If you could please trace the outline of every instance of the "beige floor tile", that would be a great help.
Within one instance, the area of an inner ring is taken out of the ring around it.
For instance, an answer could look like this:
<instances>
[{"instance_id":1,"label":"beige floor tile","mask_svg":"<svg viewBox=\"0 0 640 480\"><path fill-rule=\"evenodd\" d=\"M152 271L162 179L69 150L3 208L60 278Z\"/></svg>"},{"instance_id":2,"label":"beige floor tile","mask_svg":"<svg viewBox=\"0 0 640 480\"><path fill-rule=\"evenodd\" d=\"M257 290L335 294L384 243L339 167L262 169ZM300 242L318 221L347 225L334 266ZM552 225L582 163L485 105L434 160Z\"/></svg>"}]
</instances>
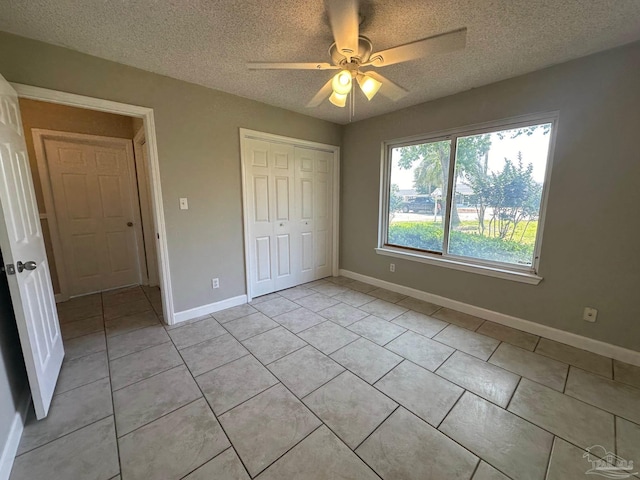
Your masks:
<instances>
[{"instance_id":1,"label":"beige floor tile","mask_svg":"<svg viewBox=\"0 0 640 480\"><path fill-rule=\"evenodd\" d=\"M325 354L329 355L348 344L360 338L358 335L350 331L345 328L330 321L326 321L323 323L312 327L298 334L298 336Z\"/></svg>"},{"instance_id":2,"label":"beige floor tile","mask_svg":"<svg viewBox=\"0 0 640 480\"><path fill-rule=\"evenodd\" d=\"M112 320L119 317L141 313L152 309L151 303L145 298L144 299L131 302L113 305L103 305L105 320Z\"/></svg>"},{"instance_id":3,"label":"beige floor tile","mask_svg":"<svg viewBox=\"0 0 640 480\"><path fill-rule=\"evenodd\" d=\"M486 321L475 331L482 334L502 341L530 351L534 350L540 338L540 337L509 327L488 321Z\"/></svg>"},{"instance_id":4,"label":"beige floor tile","mask_svg":"<svg viewBox=\"0 0 640 480\"><path fill-rule=\"evenodd\" d=\"M196 380L216 415L220 415L261 392L278 383L278 379L271 374L266 368L251 355L247 355L197 377Z\"/></svg>"},{"instance_id":5,"label":"beige floor tile","mask_svg":"<svg viewBox=\"0 0 640 480\"><path fill-rule=\"evenodd\" d=\"M41 420L36 420L34 411L31 407L29 412L18 450L18 455L26 452L113 414L110 387L108 377L95 382L53 397L49 415Z\"/></svg>"},{"instance_id":6,"label":"beige floor tile","mask_svg":"<svg viewBox=\"0 0 640 480\"><path fill-rule=\"evenodd\" d=\"M215 319L222 324L235 319L250 315L258 311L252 306L247 304L242 305L223 310L212 314Z\"/></svg>"},{"instance_id":7,"label":"beige floor tile","mask_svg":"<svg viewBox=\"0 0 640 480\"><path fill-rule=\"evenodd\" d=\"M178 349L183 349L201 342L207 340L223 335L228 332L214 319L210 317L196 322L185 325L179 328L169 330L168 332L173 342Z\"/></svg>"},{"instance_id":8,"label":"beige floor tile","mask_svg":"<svg viewBox=\"0 0 640 480\"><path fill-rule=\"evenodd\" d=\"M344 371L344 368L311 346L306 346L270 364L268 368L273 374L299 398L303 397L324 384Z\"/></svg>"},{"instance_id":9,"label":"beige floor tile","mask_svg":"<svg viewBox=\"0 0 640 480\"><path fill-rule=\"evenodd\" d=\"M107 342L109 358L111 360L164 343L171 341L165 330L161 325L144 328L125 334L114 337L108 338Z\"/></svg>"},{"instance_id":10,"label":"beige floor tile","mask_svg":"<svg viewBox=\"0 0 640 480\"><path fill-rule=\"evenodd\" d=\"M457 351L435 372L439 375L485 399L505 408L509 402L520 380L519 376L462 352Z\"/></svg>"},{"instance_id":11,"label":"beige floor tile","mask_svg":"<svg viewBox=\"0 0 640 480\"><path fill-rule=\"evenodd\" d=\"M112 386L113 390L117 390L183 364L182 358L172 343L166 343L125 356L118 358L110 362L110 367Z\"/></svg>"},{"instance_id":12,"label":"beige floor tile","mask_svg":"<svg viewBox=\"0 0 640 480\"><path fill-rule=\"evenodd\" d=\"M388 343L385 348L392 351L418 365L434 372L455 350L452 348L410 331L403 334L394 340Z\"/></svg>"},{"instance_id":13,"label":"beige floor tile","mask_svg":"<svg viewBox=\"0 0 640 480\"><path fill-rule=\"evenodd\" d=\"M113 392L113 398L117 431L120 437L177 409L192 402L201 396L200 390L192 377L184 366L180 366Z\"/></svg>"},{"instance_id":14,"label":"beige floor tile","mask_svg":"<svg viewBox=\"0 0 640 480\"><path fill-rule=\"evenodd\" d=\"M592 467L588 459L583 457L585 451L561 439L556 437L554 443L549 465L548 473L545 480L584 480L588 478L598 478L600 475L587 475L586 472Z\"/></svg>"},{"instance_id":15,"label":"beige floor tile","mask_svg":"<svg viewBox=\"0 0 640 480\"><path fill-rule=\"evenodd\" d=\"M73 301L69 301L57 305L58 315L60 323L63 324L80 320L86 320L86 319L98 316L102 317L103 310L100 302L95 303L95 302L83 304L75 304L67 306L65 305Z\"/></svg>"},{"instance_id":16,"label":"beige floor tile","mask_svg":"<svg viewBox=\"0 0 640 480\"><path fill-rule=\"evenodd\" d=\"M614 360L614 379L619 382L626 383L626 384L640 388L640 367L621 362L617 360Z\"/></svg>"},{"instance_id":17,"label":"beige floor tile","mask_svg":"<svg viewBox=\"0 0 640 480\"><path fill-rule=\"evenodd\" d=\"M616 451L617 455L629 461L633 461L637 471L640 464L640 425L628 421L620 417L616 417Z\"/></svg>"},{"instance_id":18,"label":"beige floor tile","mask_svg":"<svg viewBox=\"0 0 640 480\"><path fill-rule=\"evenodd\" d=\"M408 311L408 309L380 299L377 299L358 307L362 310L370 314L387 321L390 321Z\"/></svg>"},{"instance_id":19,"label":"beige floor tile","mask_svg":"<svg viewBox=\"0 0 640 480\"><path fill-rule=\"evenodd\" d=\"M385 320L372 315L352 324L347 327L349 330L370 340L380 345L384 345L388 343L405 332L406 329L398 325L396 325L386 320Z\"/></svg>"},{"instance_id":20,"label":"beige floor tile","mask_svg":"<svg viewBox=\"0 0 640 480\"><path fill-rule=\"evenodd\" d=\"M226 413L220 417L220 421L225 431L233 443L240 457L251 475L255 476L322 424L310 411L283 386L278 384Z\"/></svg>"},{"instance_id":21,"label":"beige floor tile","mask_svg":"<svg viewBox=\"0 0 640 480\"><path fill-rule=\"evenodd\" d=\"M332 354L331 357L340 364L366 381L373 384L404 359L401 357L365 339L361 338Z\"/></svg>"},{"instance_id":22,"label":"beige floor tile","mask_svg":"<svg viewBox=\"0 0 640 480\"><path fill-rule=\"evenodd\" d=\"M452 324L471 330L476 330L484 321L484 319L458 311L446 308L442 308L433 314L433 317Z\"/></svg>"},{"instance_id":23,"label":"beige floor tile","mask_svg":"<svg viewBox=\"0 0 640 480\"><path fill-rule=\"evenodd\" d=\"M552 445L553 435L485 400L466 391L440 426L441 431L510 477L522 480L544 480L548 460Z\"/></svg>"},{"instance_id":24,"label":"beige floor tile","mask_svg":"<svg viewBox=\"0 0 640 480\"><path fill-rule=\"evenodd\" d=\"M117 475L119 470L118 459L118 453L113 421L113 417L108 417L49 443L16 458L14 464L10 480L65 479L107 480Z\"/></svg>"},{"instance_id":25,"label":"beige floor tile","mask_svg":"<svg viewBox=\"0 0 640 480\"><path fill-rule=\"evenodd\" d=\"M471 331L455 325L449 325L439 333L432 338L437 341L457 349L483 360L487 360L496 349L500 342L497 340Z\"/></svg>"},{"instance_id":26,"label":"beige floor tile","mask_svg":"<svg viewBox=\"0 0 640 480\"><path fill-rule=\"evenodd\" d=\"M332 433L327 427L323 426L315 431L272 465L262 474L257 478L261 480L282 480L286 479L323 480L348 479L359 480L377 480L379 477Z\"/></svg>"},{"instance_id":27,"label":"beige floor tile","mask_svg":"<svg viewBox=\"0 0 640 480\"><path fill-rule=\"evenodd\" d=\"M640 390L633 387L598 376L571 366L569 373L565 393L571 396L633 422L640 424Z\"/></svg>"},{"instance_id":28,"label":"beige floor tile","mask_svg":"<svg viewBox=\"0 0 640 480\"><path fill-rule=\"evenodd\" d=\"M355 452L385 479L421 480L428 479L466 480L470 478L478 462L477 457L432 427L404 409L399 407Z\"/></svg>"},{"instance_id":29,"label":"beige floor tile","mask_svg":"<svg viewBox=\"0 0 640 480\"><path fill-rule=\"evenodd\" d=\"M354 280L346 277L340 276L336 276L338 277L327 277L327 280L333 283L344 286L354 282Z\"/></svg>"},{"instance_id":30,"label":"beige floor tile","mask_svg":"<svg viewBox=\"0 0 640 480\"><path fill-rule=\"evenodd\" d=\"M251 302L249 304L250 306L254 306L261 303L278 298L282 298L281 297L278 293L270 293L272 294L267 294L263 295L253 298Z\"/></svg>"},{"instance_id":31,"label":"beige floor tile","mask_svg":"<svg viewBox=\"0 0 640 480\"><path fill-rule=\"evenodd\" d=\"M392 320L392 323L400 325L424 336L433 337L441 331L448 325L447 323L428 316L424 314L413 311L409 311Z\"/></svg>"},{"instance_id":32,"label":"beige floor tile","mask_svg":"<svg viewBox=\"0 0 640 480\"><path fill-rule=\"evenodd\" d=\"M437 427L447 414L461 395L464 390L456 385L429 371L405 360L376 383L375 387L387 395L407 409L433 426Z\"/></svg>"},{"instance_id":33,"label":"beige floor tile","mask_svg":"<svg viewBox=\"0 0 640 480\"><path fill-rule=\"evenodd\" d=\"M366 312L345 303L340 303L323 310L319 311L318 314L330 320L335 323L345 327L368 316Z\"/></svg>"},{"instance_id":34,"label":"beige floor tile","mask_svg":"<svg viewBox=\"0 0 640 480\"><path fill-rule=\"evenodd\" d=\"M232 448L228 449L200 467L190 474L186 476L183 480L251 480L235 452Z\"/></svg>"},{"instance_id":35,"label":"beige floor tile","mask_svg":"<svg viewBox=\"0 0 640 480\"><path fill-rule=\"evenodd\" d=\"M200 399L173 412L119 439L123 480L179 479L228 448L230 444L212 412L204 399Z\"/></svg>"},{"instance_id":36,"label":"beige floor tile","mask_svg":"<svg viewBox=\"0 0 640 480\"><path fill-rule=\"evenodd\" d=\"M112 293L106 291L103 295L102 302L105 307L111 307L116 305L138 301L148 300L148 299L143 290L139 287L132 287L115 291Z\"/></svg>"},{"instance_id":37,"label":"beige floor tile","mask_svg":"<svg viewBox=\"0 0 640 480\"><path fill-rule=\"evenodd\" d=\"M283 297L289 300L294 301L303 297L311 295L317 293L316 291L302 286L298 286L296 287L281 291L278 293Z\"/></svg>"},{"instance_id":38,"label":"beige floor tile","mask_svg":"<svg viewBox=\"0 0 640 480\"><path fill-rule=\"evenodd\" d=\"M68 340L64 340L65 360L71 360L103 351L106 351L106 337L104 332L100 331L95 333Z\"/></svg>"},{"instance_id":39,"label":"beige floor tile","mask_svg":"<svg viewBox=\"0 0 640 480\"><path fill-rule=\"evenodd\" d=\"M542 337L535 351L537 353L554 359L609 378L612 378L612 360L608 358L583 350L551 340Z\"/></svg>"},{"instance_id":40,"label":"beige floor tile","mask_svg":"<svg viewBox=\"0 0 640 480\"><path fill-rule=\"evenodd\" d=\"M376 300L376 298L365 293L353 290L348 291L343 293L336 296L332 299L345 303L354 307L360 307L363 305Z\"/></svg>"},{"instance_id":41,"label":"beige floor tile","mask_svg":"<svg viewBox=\"0 0 640 480\"><path fill-rule=\"evenodd\" d=\"M348 286L350 289L358 292L367 293L371 291L376 289L377 287L374 286L367 283L356 280L353 280L355 281L349 283Z\"/></svg>"},{"instance_id":42,"label":"beige floor tile","mask_svg":"<svg viewBox=\"0 0 640 480\"><path fill-rule=\"evenodd\" d=\"M380 288L378 288L369 292L367 294L375 297L392 303L396 303L408 297L407 296L393 291Z\"/></svg>"},{"instance_id":43,"label":"beige floor tile","mask_svg":"<svg viewBox=\"0 0 640 480\"><path fill-rule=\"evenodd\" d=\"M399 406L393 401L368 384L349 372L345 372L340 375L309 395L304 400L305 404L334 432L351 448L355 448L372 432Z\"/></svg>"},{"instance_id":44,"label":"beige floor tile","mask_svg":"<svg viewBox=\"0 0 640 480\"><path fill-rule=\"evenodd\" d=\"M299 308L299 305L287 299L282 297L278 297L267 301L256 304L254 307L269 317L273 317L292 310Z\"/></svg>"},{"instance_id":45,"label":"beige floor tile","mask_svg":"<svg viewBox=\"0 0 640 480\"><path fill-rule=\"evenodd\" d=\"M193 376L197 376L244 356L249 353L245 347L229 334L227 334L202 342L182 350L181 354Z\"/></svg>"},{"instance_id":46,"label":"beige floor tile","mask_svg":"<svg viewBox=\"0 0 640 480\"><path fill-rule=\"evenodd\" d=\"M339 303L339 300L334 297L330 297L323 295L319 293L315 293L315 294L307 296L301 298L296 300L297 304L305 308L314 312L319 312Z\"/></svg>"},{"instance_id":47,"label":"beige floor tile","mask_svg":"<svg viewBox=\"0 0 640 480\"><path fill-rule=\"evenodd\" d=\"M429 302L423 301L412 297L408 297L396 303L397 304L419 313L426 315L432 315L436 311L441 308L440 306Z\"/></svg>"},{"instance_id":48,"label":"beige floor tile","mask_svg":"<svg viewBox=\"0 0 640 480\"><path fill-rule=\"evenodd\" d=\"M473 480L511 480L505 475L504 475L496 469L485 462L481 461L472 479Z\"/></svg>"},{"instance_id":49,"label":"beige floor tile","mask_svg":"<svg viewBox=\"0 0 640 480\"><path fill-rule=\"evenodd\" d=\"M83 357L63 362L56 386L55 390L55 394L60 394L70 390L96 381L103 378L109 377L108 361L106 352L101 351L96 353Z\"/></svg>"},{"instance_id":50,"label":"beige floor tile","mask_svg":"<svg viewBox=\"0 0 640 480\"><path fill-rule=\"evenodd\" d=\"M614 418L611 414L539 384L524 378L520 383L509 406L509 411L529 421L582 448L587 448L597 444L602 445L609 449L614 450Z\"/></svg>"},{"instance_id":51,"label":"beige floor tile","mask_svg":"<svg viewBox=\"0 0 640 480\"><path fill-rule=\"evenodd\" d=\"M232 334L236 339L241 341L267 331L272 329L278 327L278 323L273 320L262 313L258 312L229 322L224 324L224 328Z\"/></svg>"},{"instance_id":52,"label":"beige floor tile","mask_svg":"<svg viewBox=\"0 0 640 480\"><path fill-rule=\"evenodd\" d=\"M345 292L349 290L348 288L334 284L333 282L328 282L323 284L312 287L315 292L320 293L327 296L332 296L340 294Z\"/></svg>"},{"instance_id":53,"label":"beige floor tile","mask_svg":"<svg viewBox=\"0 0 640 480\"><path fill-rule=\"evenodd\" d=\"M105 321L105 328L107 336L110 337L128 333L135 330L146 327L156 325L160 323L155 312L150 310L145 312L119 317L112 320Z\"/></svg>"},{"instance_id":54,"label":"beige floor tile","mask_svg":"<svg viewBox=\"0 0 640 480\"><path fill-rule=\"evenodd\" d=\"M243 341L244 346L265 365L285 356L305 346L305 342L287 330L282 327L279 327Z\"/></svg>"},{"instance_id":55,"label":"beige floor tile","mask_svg":"<svg viewBox=\"0 0 640 480\"><path fill-rule=\"evenodd\" d=\"M102 316L100 315L84 319L63 323L60 326L63 340L66 341L86 335L104 331L104 324Z\"/></svg>"},{"instance_id":56,"label":"beige floor tile","mask_svg":"<svg viewBox=\"0 0 640 480\"><path fill-rule=\"evenodd\" d=\"M561 392L563 391L568 369L568 365L549 358L508 344L502 343L491 357L489 362L500 367Z\"/></svg>"},{"instance_id":57,"label":"beige floor tile","mask_svg":"<svg viewBox=\"0 0 640 480\"><path fill-rule=\"evenodd\" d=\"M315 325L325 322L325 318L303 307L274 317L274 320L293 333L298 333Z\"/></svg>"}]
</instances>

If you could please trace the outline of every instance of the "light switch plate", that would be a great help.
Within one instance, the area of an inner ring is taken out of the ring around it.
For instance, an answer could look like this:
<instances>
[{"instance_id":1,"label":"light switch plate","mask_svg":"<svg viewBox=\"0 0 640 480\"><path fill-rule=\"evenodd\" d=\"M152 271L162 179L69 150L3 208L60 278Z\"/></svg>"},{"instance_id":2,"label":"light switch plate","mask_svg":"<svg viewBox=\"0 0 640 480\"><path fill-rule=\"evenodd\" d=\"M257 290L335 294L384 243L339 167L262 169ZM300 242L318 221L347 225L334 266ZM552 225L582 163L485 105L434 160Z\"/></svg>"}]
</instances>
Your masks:
<instances>
[{"instance_id":1,"label":"light switch plate","mask_svg":"<svg viewBox=\"0 0 640 480\"><path fill-rule=\"evenodd\" d=\"M180 209L183 210L188 210L188 199L186 198L181 198L179 199Z\"/></svg>"}]
</instances>

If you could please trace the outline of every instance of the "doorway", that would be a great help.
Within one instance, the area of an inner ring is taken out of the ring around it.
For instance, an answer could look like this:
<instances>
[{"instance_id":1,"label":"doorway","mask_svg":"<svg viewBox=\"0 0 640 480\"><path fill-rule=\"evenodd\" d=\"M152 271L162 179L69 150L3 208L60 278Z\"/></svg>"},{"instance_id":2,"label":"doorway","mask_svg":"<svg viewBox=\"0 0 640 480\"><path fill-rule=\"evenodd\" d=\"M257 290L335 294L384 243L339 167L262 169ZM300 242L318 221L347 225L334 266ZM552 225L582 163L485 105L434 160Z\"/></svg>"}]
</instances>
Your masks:
<instances>
[{"instance_id":1,"label":"doorway","mask_svg":"<svg viewBox=\"0 0 640 480\"><path fill-rule=\"evenodd\" d=\"M82 112L88 120L81 129L71 128L67 121L63 128L40 124L25 128L25 137L33 141L33 157L39 149L45 179L37 165L32 177L43 195L39 198L41 217L48 255L56 264L52 266L52 279L57 302L80 296L137 286L145 293L164 322L170 325L174 323L173 303L170 280L153 111L148 108L140 107L18 84L12 84L18 95L21 104L33 101L50 107L50 113L69 108ZM94 221L98 209L116 226L96 226ZM67 276L67 267L76 255L82 268ZM66 224L60 221L58 209L64 202L73 215L66 211ZM115 131L106 127L108 114L120 122ZM65 254L69 249L69 238L75 238L76 252ZM110 251L106 257L91 256L92 250ZM56 168L49 169L53 159L58 160ZM101 209L86 207L92 203L99 205ZM81 157L83 166L73 165ZM59 303L59 310L71 307ZM132 298L139 295L123 295ZM82 303L79 297L74 303Z\"/></svg>"}]
</instances>

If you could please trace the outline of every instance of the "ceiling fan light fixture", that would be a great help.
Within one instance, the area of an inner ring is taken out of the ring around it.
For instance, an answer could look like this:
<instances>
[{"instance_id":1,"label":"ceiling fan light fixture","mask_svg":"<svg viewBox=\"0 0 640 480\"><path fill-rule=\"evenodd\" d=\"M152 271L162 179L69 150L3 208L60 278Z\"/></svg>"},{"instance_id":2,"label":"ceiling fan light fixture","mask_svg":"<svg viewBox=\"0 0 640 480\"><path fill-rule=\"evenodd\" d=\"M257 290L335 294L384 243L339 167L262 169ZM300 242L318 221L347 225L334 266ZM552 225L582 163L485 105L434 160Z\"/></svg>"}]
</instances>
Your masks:
<instances>
[{"instance_id":1,"label":"ceiling fan light fixture","mask_svg":"<svg viewBox=\"0 0 640 480\"><path fill-rule=\"evenodd\" d=\"M351 91L352 85L352 76L350 72L346 70L342 70L333 77L332 85L333 93L340 95L347 95Z\"/></svg>"},{"instance_id":2,"label":"ceiling fan light fixture","mask_svg":"<svg viewBox=\"0 0 640 480\"><path fill-rule=\"evenodd\" d=\"M365 74L361 74L357 76L357 81L362 91L369 101L375 96L383 84L381 82Z\"/></svg>"},{"instance_id":3,"label":"ceiling fan light fixture","mask_svg":"<svg viewBox=\"0 0 640 480\"><path fill-rule=\"evenodd\" d=\"M349 93L341 94L334 91L329 98L330 102L334 105L338 107L345 107L348 94Z\"/></svg>"}]
</instances>

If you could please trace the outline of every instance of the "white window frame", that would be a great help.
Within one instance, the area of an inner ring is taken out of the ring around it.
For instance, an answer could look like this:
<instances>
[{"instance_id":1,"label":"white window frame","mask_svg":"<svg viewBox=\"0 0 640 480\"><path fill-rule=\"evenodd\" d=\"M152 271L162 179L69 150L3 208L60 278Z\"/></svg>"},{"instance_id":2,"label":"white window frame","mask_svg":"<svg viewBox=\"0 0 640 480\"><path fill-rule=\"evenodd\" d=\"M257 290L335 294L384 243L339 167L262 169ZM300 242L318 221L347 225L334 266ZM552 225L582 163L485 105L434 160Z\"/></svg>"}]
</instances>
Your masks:
<instances>
[{"instance_id":1,"label":"white window frame","mask_svg":"<svg viewBox=\"0 0 640 480\"><path fill-rule=\"evenodd\" d=\"M544 278L538 275L542 240L547 208L548 196L559 117L559 112L555 111L527 115L467 126L426 134L382 142L381 179L380 193L378 247L374 250L379 254L500 278L536 285ZM455 255L447 253L448 246L456 155L457 138L530 126L549 123L551 127L545 175L532 266L524 266ZM391 151L395 148L419 144L442 141L451 140L447 195L445 207L443 250L441 254L388 245L390 185L391 181Z\"/></svg>"}]
</instances>

